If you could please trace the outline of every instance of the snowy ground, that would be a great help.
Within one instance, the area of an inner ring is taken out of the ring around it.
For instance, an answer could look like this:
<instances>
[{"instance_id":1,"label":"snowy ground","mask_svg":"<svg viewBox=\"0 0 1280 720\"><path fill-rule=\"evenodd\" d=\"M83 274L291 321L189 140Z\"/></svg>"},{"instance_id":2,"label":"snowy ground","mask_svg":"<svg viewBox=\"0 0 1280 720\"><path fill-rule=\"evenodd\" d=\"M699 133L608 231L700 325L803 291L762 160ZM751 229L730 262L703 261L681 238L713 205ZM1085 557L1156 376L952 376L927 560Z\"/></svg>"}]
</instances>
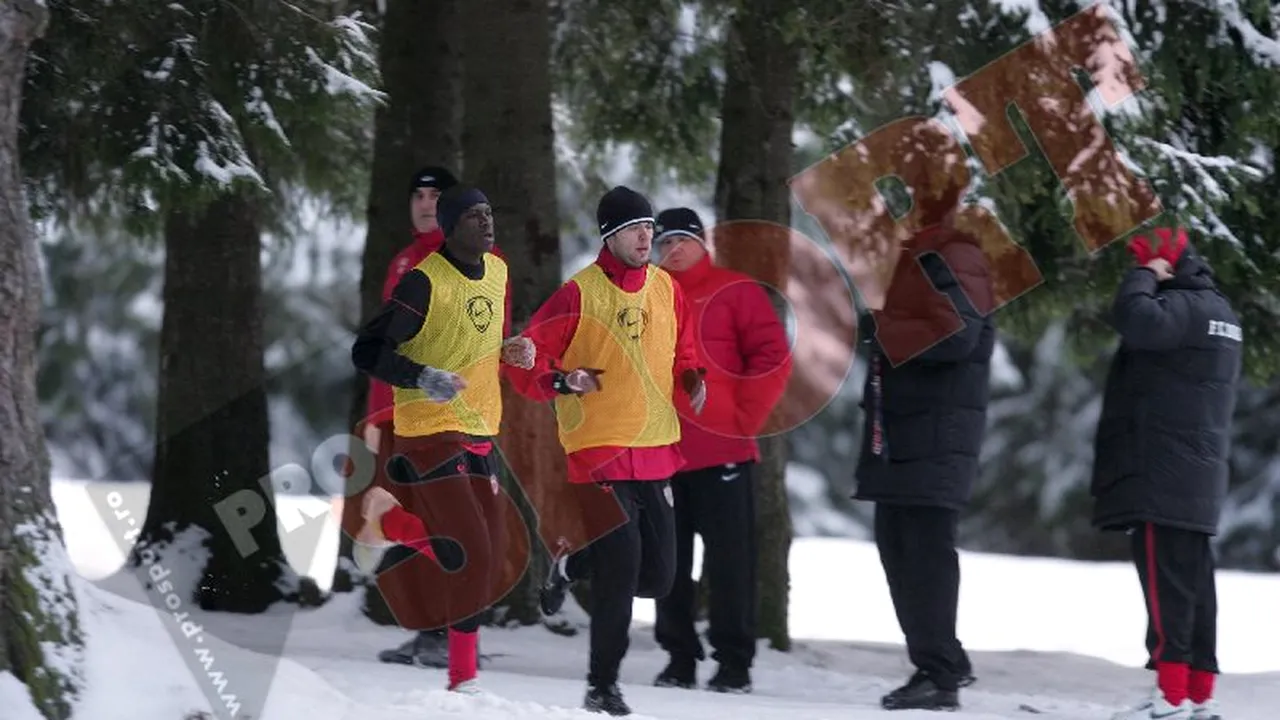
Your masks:
<instances>
[{"instance_id":1,"label":"snowy ground","mask_svg":"<svg viewBox=\"0 0 1280 720\"><path fill-rule=\"evenodd\" d=\"M1142 603L1138 584L1127 566L1011 558L963 553L960 633L973 655L979 683L961 696L965 707L956 719L1007 718L1096 719L1147 691L1151 677L1142 669ZM271 667L269 659L250 651L292 616L285 658L276 669L263 719L270 720L403 720L458 716L479 720L589 718L579 710L586 662L585 634L565 638L540 627L482 631L482 650L495 656L481 680L497 697L469 698L444 693L444 672L379 664L373 655L405 638L404 632L372 625L359 615L356 598L343 595L319 609L296 614L283 609L240 624L234 646L212 637L202 646L218 667ZM639 717L702 720L725 713L736 720L860 720L884 716L876 700L909 672L874 548L863 541L797 539L792 552L792 630L798 646L789 655L762 649L754 674L756 693L746 697L649 687L664 658L651 639L652 601L637 601L631 652L623 666L623 691ZM131 577L111 575L123 558L78 482L57 482L54 491L71 559L86 581L80 584L85 629L90 639L87 690L76 720L181 720L187 712L212 709L200 682L183 658L192 645L174 640ZM1221 699L1227 720L1268 720L1280 704L1280 625L1273 614L1280 605L1280 576L1220 573ZM337 528L330 522L318 547L285 546L292 563L326 585L332 569ZM11 678L0 674L0 702L5 720L27 720L12 693L22 691ZM280 510L319 517L329 509L323 501L283 499ZM145 504L146 486L121 486L127 502ZM907 712L902 719L927 715Z\"/></svg>"}]
</instances>

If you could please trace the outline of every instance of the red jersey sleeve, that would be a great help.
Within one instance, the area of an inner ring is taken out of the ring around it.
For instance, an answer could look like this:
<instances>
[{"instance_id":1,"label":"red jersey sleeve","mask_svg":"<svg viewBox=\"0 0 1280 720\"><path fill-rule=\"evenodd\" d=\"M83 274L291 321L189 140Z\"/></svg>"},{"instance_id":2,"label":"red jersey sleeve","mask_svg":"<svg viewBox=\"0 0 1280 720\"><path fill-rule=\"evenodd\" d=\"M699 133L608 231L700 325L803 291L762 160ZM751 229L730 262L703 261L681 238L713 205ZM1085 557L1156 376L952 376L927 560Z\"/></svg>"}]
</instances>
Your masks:
<instances>
[{"instance_id":1,"label":"red jersey sleeve","mask_svg":"<svg viewBox=\"0 0 1280 720\"><path fill-rule=\"evenodd\" d=\"M685 371L701 369L696 344L696 333L690 307L683 290L679 285L673 283L674 310L677 327L677 338L674 364L672 369L678 382Z\"/></svg>"},{"instance_id":2,"label":"red jersey sleeve","mask_svg":"<svg viewBox=\"0 0 1280 720\"><path fill-rule=\"evenodd\" d=\"M389 384L371 378L369 388L366 407L366 417L360 425L384 425L392 422L394 411L394 392ZM384 304L390 299L395 288L410 266L409 250L401 250L389 265L382 289L381 300Z\"/></svg>"},{"instance_id":3,"label":"red jersey sleeve","mask_svg":"<svg viewBox=\"0 0 1280 720\"><path fill-rule=\"evenodd\" d=\"M532 316L528 326L521 334L531 340L536 347L537 355L533 369L525 370L504 364L503 368L516 390L527 397L541 401L549 400L557 396L552 384L556 371L560 369L561 360L577 329L581 306L581 297L577 284L570 281L561 286Z\"/></svg>"},{"instance_id":4,"label":"red jersey sleeve","mask_svg":"<svg viewBox=\"0 0 1280 720\"><path fill-rule=\"evenodd\" d=\"M736 399L743 429L754 435L760 432L772 411L785 392L792 369L792 358L785 328L765 291L753 280L745 279L734 286L734 322L738 351L745 361Z\"/></svg>"}]
</instances>

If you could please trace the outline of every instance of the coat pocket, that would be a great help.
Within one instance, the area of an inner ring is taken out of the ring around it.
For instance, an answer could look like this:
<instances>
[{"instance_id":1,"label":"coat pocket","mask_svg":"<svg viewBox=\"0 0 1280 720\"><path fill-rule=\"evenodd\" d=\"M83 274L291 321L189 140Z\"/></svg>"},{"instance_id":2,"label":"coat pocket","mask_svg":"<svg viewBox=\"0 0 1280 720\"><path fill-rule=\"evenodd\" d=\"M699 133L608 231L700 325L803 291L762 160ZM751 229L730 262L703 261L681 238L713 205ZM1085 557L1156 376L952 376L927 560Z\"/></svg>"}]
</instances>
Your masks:
<instances>
[{"instance_id":1,"label":"coat pocket","mask_svg":"<svg viewBox=\"0 0 1280 720\"><path fill-rule=\"evenodd\" d=\"M1100 422L1094 449L1094 465L1091 484L1091 494L1097 496L1105 492L1121 479L1136 475L1141 468L1138 426L1135 417L1124 417Z\"/></svg>"},{"instance_id":2,"label":"coat pocket","mask_svg":"<svg viewBox=\"0 0 1280 720\"><path fill-rule=\"evenodd\" d=\"M938 454L956 454L976 457L980 454L985 433L986 415L984 411L973 409L943 409L935 411L935 419Z\"/></svg>"},{"instance_id":3,"label":"coat pocket","mask_svg":"<svg viewBox=\"0 0 1280 720\"><path fill-rule=\"evenodd\" d=\"M885 439L888 449L888 457L894 461L908 461L934 457L943 454L943 450L939 447L938 426L938 413L934 410L924 410L919 412L904 414L885 413Z\"/></svg>"}]
</instances>

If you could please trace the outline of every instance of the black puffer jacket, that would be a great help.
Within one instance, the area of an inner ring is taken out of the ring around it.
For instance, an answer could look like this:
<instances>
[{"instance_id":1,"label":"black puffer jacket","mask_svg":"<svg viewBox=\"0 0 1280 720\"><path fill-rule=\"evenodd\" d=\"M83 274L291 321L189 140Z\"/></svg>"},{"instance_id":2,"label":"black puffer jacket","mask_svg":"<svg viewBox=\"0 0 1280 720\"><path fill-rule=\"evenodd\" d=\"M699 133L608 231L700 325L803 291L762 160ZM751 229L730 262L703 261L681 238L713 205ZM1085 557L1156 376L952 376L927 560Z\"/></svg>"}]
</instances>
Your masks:
<instances>
[{"instance_id":1,"label":"black puffer jacket","mask_svg":"<svg viewBox=\"0 0 1280 720\"><path fill-rule=\"evenodd\" d=\"M1242 362L1242 334L1238 319L1227 299L1217 290L1208 265L1189 246L1177 262L1174 278L1158 283L1153 271L1136 267L1125 277L1113 305L1111 321L1122 340L1110 366L1095 443L1095 460L1091 491L1095 498L1094 525L1104 529L1124 529L1146 521L1215 535L1227 487L1230 432Z\"/></svg>"},{"instance_id":2,"label":"black puffer jacket","mask_svg":"<svg viewBox=\"0 0 1280 720\"><path fill-rule=\"evenodd\" d=\"M870 364L862 404L866 413L862 449L856 472L856 499L896 504L940 506L959 510L969 501L978 469L978 459L985 432L991 358L995 340L995 325L990 311L985 316L976 308L991 309L993 293L990 266L975 238L942 229L915 241L930 254L919 255L924 274L916 274L917 264L908 256L899 262L880 317L873 323L863 321L862 333L870 346ZM877 417L880 421L882 446L878 455L875 448ZM895 365L907 350L912 357Z\"/></svg>"}]
</instances>

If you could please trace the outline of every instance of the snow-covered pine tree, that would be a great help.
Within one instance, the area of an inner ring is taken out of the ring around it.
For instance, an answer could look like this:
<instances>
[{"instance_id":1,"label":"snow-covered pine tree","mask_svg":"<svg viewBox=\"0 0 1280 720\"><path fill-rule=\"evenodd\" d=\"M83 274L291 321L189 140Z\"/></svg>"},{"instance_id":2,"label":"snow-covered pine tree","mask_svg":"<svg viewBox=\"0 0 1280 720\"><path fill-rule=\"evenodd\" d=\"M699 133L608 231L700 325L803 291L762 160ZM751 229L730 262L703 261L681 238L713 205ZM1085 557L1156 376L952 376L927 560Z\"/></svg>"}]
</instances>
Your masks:
<instances>
[{"instance_id":1,"label":"snow-covered pine tree","mask_svg":"<svg viewBox=\"0 0 1280 720\"><path fill-rule=\"evenodd\" d=\"M638 151L631 156L638 174L649 184L680 182L711 193L717 154L719 98L723 81L721 47L726 10L734 3L724 0L557 0L553 5L553 75L556 97L573 122L564 124L565 139L588 176L596 176L618 146L634 143ZM607 178L584 188L588 197L597 196L610 187Z\"/></svg>"},{"instance_id":2,"label":"snow-covered pine tree","mask_svg":"<svg viewBox=\"0 0 1280 720\"><path fill-rule=\"evenodd\" d=\"M1231 484L1219 539L1223 565L1253 569L1277 567L1275 516L1280 507L1280 469L1275 468L1272 426L1280 304L1276 292L1279 207L1274 201L1280 182L1274 160L1280 144L1280 117L1270 110L1280 97L1280 13L1265 1L1172 1L1107 3L1127 37L1149 87L1120 107L1107 110L1095 104L1117 146L1150 181L1168 212L1158 221L1182 223L1193 230L1193 241L1214 267L1218 282L1242 316L1246 335L1246 384L1241 388L1232 456ZM1049 552L1088 557L1124 556L1124 547L1102 544L1082 520L1088 515L1087 484L1097 396L1102 377L1097 355L1115 345L1114 333L1098 321L1130 259L1125 251L1111 247L1092 259L1056 239L1047 251L1059 274L1045 273L1049 283L1001 318L1002 329L1015 329L1014 337L1032 339L1048 318L1066 318L1069 342L1060 355L1071 359L1052 372L1042 359L1028 376L1031 397L993 402L992 442L982 481L987 490L1018 488L1007 495L1029 497L1026 491L1040 485L1035 523L1019 523L1045 528L1044 536L1030 543ZM1042 2L1037 14L1021 14L1030 23L1064 19L1088 3ZM1057 217L1069 216L1060 191L1055 191ZM998 410L1011 402L1025 405L1020 415ZM1043 428L1044 436L1026 437L1028 427ZM1070 229L1055 221L1068 243L1073 240ZM1081 378L1092 378L1093 392L1087 392ZM1051 342L1057 325L1038 342Z\"/></svg>"},{"instance_id":3,"label":"snow-covered pine tree","mask_svg":"<svg viewBox=\"0 0 1280 720\"><path fill-rule=\"evenodd\" d=\"M287 235L304 193L355 207L366 190L365 165L377 67L367 26L354 15L334 15L332 3L316 0L267 3L145 0L124 6L52 2L53 31L33 49L24 115L24 150L32 160L26 174L36 209L60 218L125 216L135 235L163 239L166 254L155 458L151 499L138 545L163 552L173 543L203 546L190 567L193 599L206 609L258 612L278 599L296 597L298 585L283 556L273 521L252 528L254 550L244 557L213 510L216 503L247 489L272 508L271 490L258 483L269 471L261 254L263 233Z\"/></svg>"},{"instance_id":4,"label":"snow-covered pine tree","mask_svg":"<svg viewBox=\"0 0 1280 720\"><path fill-rule=\"evenodd\" d=\"M1196 247L1212 264L1219 284L1241 314L1246 334L1246 373L1253 381L1264 381L1280 370L1280 299L1275 279L1280 273L1280 237L1273 231L1280 221L1280 206L1273 202L1280 184L1274 160L1280 145L1280 116L1271 110L1280 98L1280 10L1266 0L1157 0L1137 3L1112 0L1106 4L1125 32L1149 87L1118 108L1107 111L1105 123L1117 145L1152 184L1167 211L1158 221L1189 226ZM1077 316L1098 313L1129 259L1116 247L1102 254L1118 257L1121 262L1087 263L1094 282L1085 296L1094 302L1074 305ZM1092 3L1046 2L1042 6L1054 19L1062 19Z\"/></svg>"},{"instance_id":5,"label":"snow-covered pine tree","mask_svg":"<svg viewBox=\"0 0 1280 720\"><path fill-rule=\"evenodd\" d=\"M83 638L79 626L79 603L72 584L74 578L50 493L49 467L37 402L37 360L36 341L42 285L39 269L39 248L34 235L23 190L18 137L24 73L29 47L47 29L48 9L41 0L20 0L0 5L0 206L0 305L0 385L0 525L0 677L11 675L26 686L35 708L49 720L67 719L83 682L82 669ZM6 712L23 712L24 708L6 707Z\"/></svg>"},{"instance_id":6,"label":"snow-covered pine tree","mask_svg":"<svg viewBox=\"0 0 1280 720\"><path fill-rule=\"evenodd\" d=\"M161 310L157 303L162 279L163 251L156 243L136 243L117 227L93 231L46 222L38 228L44 262L44 299L39 338L39 386L43 425L51 456L53 477L111 477L121 480L144 479L150 475L154 429L157 344ZM85 242L85 234L95 237L95 242ZM111 293L100 292L103 286L113 288Z\"/></svg>"}]
</instances>

